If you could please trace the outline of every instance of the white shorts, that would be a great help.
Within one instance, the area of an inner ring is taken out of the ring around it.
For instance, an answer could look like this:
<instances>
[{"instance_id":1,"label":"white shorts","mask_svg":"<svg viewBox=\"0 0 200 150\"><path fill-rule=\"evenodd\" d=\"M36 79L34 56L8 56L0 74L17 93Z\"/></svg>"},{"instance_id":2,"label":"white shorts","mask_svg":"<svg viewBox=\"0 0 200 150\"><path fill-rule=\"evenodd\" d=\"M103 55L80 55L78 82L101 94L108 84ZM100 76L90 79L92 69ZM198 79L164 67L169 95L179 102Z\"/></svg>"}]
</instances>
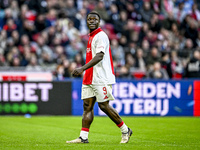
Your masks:
<instances>
[{"instance_id":1,"label":"white shorts","mask_svg":"<svg viewBox=\"0 0 200 150\"><path fill-rule=\"evenodd\" d=\"M82 87L81 99L85 99L93 97L96 97L96 101L99 102L104 102L110 100L114 100L114 98L112 94L112 85L86 85L83 84Z\"/></svg>"}]
</instances>

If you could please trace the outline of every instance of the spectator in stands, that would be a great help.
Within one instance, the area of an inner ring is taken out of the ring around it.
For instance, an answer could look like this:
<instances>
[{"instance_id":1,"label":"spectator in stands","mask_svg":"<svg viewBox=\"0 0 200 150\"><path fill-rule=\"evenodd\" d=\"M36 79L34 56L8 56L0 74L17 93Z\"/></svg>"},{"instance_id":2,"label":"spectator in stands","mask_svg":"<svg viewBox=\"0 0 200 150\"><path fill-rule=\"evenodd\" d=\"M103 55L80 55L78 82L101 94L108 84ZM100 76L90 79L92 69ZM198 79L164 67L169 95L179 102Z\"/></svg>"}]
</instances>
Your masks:
<instances>
[{"instance_id":1,"label":"spectator in stands","mask_svg":"<svg viewBox=\"0 0 200 150\"><path fill-rule=\"evenodd\" d=\"M153 9L152 11L151 5L149 0L145 0L143 3L143 7L140 9L140 13L144 22L148 22L149 23L153 14Z\"/></svg>"},{"instance_id":2,"label":"spectator in stands","mask_svg":"<svg viewBox=\"0 0 200 150\"><path fill-rule=\"evenodd\" d=\"M171 38L172 42L179 42L179 37L180 33L178 29L178 25L175 23L173 23L170 30L172 32L170 32L172 39Z\"/></svg>"},{"instance_id":3,"label":"spectator in stands","mask_svg":"<svg viewBox=\"0 0 200 150\"><path fill-rule=\"evenodd\" d=\"M139 33L139 41L138 41L141 46L141 44L142 42L145 36L146 38L147 34L147 33L149 29L149 24L147 23L143 23L142 27Z\"/></svg>"},{"instance_id":4,"label":"spectator in stands","mask_svg":"<svg viewBox=\"0 0 200 150\"><path fill-rule=\"evenodd\" d=\"M26 35L22 35L21 38L20 44L19 48L25 46L26 45L30 45L31 43L29 37ZM22 49L21 51L23 51Z\"/></svg>"},{"instance_id":5,"label":"spectator in stands","mask_svg":"<svg viewBox=\"0 0 200 150\"><path fill-rule=\"evenodd\" d=\"M110 17L110 18L109 22L113 24L119 20L120 18L118 10L118 6L117 8L116 4L111 4L110 9L108 12L108 14Z\"/></svg>"},{"instance_id":6,"label":"spectator in stands","mask_svg":"<svg viewBox=\"0 0 200 150\"><path fill-rule=\"evenodd\" d=\"M47 45L51 45L52 44L54 39L56 35L56 30L55 26L50 26L52 27L49 27L47 32L48 36L46 37L48 37L48 41ZM45 32L43 32L44 34L45 34ZM44 39L45 41L47 40L45 39ZM43 37L44 36L46 35L43 35Z\"/></svg>"},{"instance_id":7,"label":"spectator in stands","mask_svg":"<svg viewBox=\"0 0 200 150\"><path fill-rule=\"evenodd\" d=\"M155 12L152 16L152 18L150 20L150 29L154 32L159 33L161 28L161 23L158 18L158 16Z\"/></svg>"},{"instance_id":8,"label":"spectator in stands","mask_svg":"<svg viewBox=\"0 0 200 150\"><path fill-rule=\"evenodd\" d=\"M10 39L7 39L6 44L7 44L5 49L4 50L4 55L8 64L10 64L10 59L9 61L7 56L9 55L7 54L10 53L12 48L16 46L14 46L14 40L13 42L12 38L8 38Z\"/></svg>"},{"instance_id":9,"label":"spectator in stands","mask_svg":"<svg viewBox=\"0 0 200 150\"><path fill-rule=\"evenodd\" d=\"M20 17L21 21L25 19L26 19L26 17L28 13L29 9L27 4L22 4L20 10L21 14L20 12Z\"/></svg>"},{"instance_id":10,"label":"spectator in stands","mask_svg":"<svg viewBox=\"0 0 200 150\"><path fill-rule=\"evenodd\" d=\"M155 61L153 65L153 69L152 69L147 73L147 77L151 79L168 79L169 78L167 72L166 74L166 70L162 68L161 69L161 65L160 62L156 61Z\"/></svg>"},{"instance_id":11,"label":"spectator in stands","mask_svg":"<svg viewBox=\"0 0 200 150\"><path fill-rule=\"evenodd\" d=\"M18 31L16 30L14 30L11 34L12 40L13 38L14 44L15 46L19 46L20 42L20 36Z\"/></svg>"},{"instance_id":12,"label":"spectator in stands","mask_svg":"<svg viewBox=\"0 0 200 150\"><path fill-rule=\"evenodd\" d=\"M70 41L72 41L78 38L79 38L80 34L77 28L74 27L74 25L73 21L69 21L68 26L68 28L67 35Z\"/></svg>"},{"instance_id":13,"label":"spectator in stands","mask_svg":"<svg viewBox=\"0 0 200 150\"><path fill-rule=\"evenodd\" d=\"M20 57L20 53L18 48L16 47L11 47L11 48L7 54L7 57L6 55L8 63L12 66L13 64L13 59L16 57L20 58L18 57ZM20 61L19 64L20 66ZM17 61L18 61L18 60L17 59Z\"/></svg>"},{"instance_id":14,"label":"spectator in stands","mask_svg":"<svg viewBox=\"0 0 200 150\"><path fill-rule=\"evenodd\" d=\"M45 67L51 67L53 64L54 66L52 56L49 52L48 54L48 51L42 51L42 53L40 57L42 58L39 60L41 65Z\"/></svg>"},{"instance_id":15,"label":"spectator in stands","mask_svg":"<svg viewBox=\"0 0 200 150\"><path fill-rule=\"evenodd\" d=\"M174 8L173 13L174 11L174 17L176 21L180 24L184 19L187 14L187 13L184 9L184 2L180 2L178 6L178 8Z\"/></svg>"},{"instance_id":16,"label":"spectator in stands","mask_svg":"<svg viewBox=\"0 0 200 150\"><path fill-rule=\"evenodd\" d=\"M135 66L138 70L143 71L145 72L146 70L146 63L145 59L143 55L143 50L140 48L138 48L136 52L135 62Z\"/></svg>"},{"instance_id":17,"label":"spectator in stands","mask_svg":"<svg viewBox=\"0 0 200 150\"><path fill-rule=\"evenodd\" d=\"M119 57L128 55L129 60L128 71L130 75L133 69L129 69L138 65L138 55L143 55L145 61L154 63L154 60L161 61L161 57L159 54L154 58L152 55L154 47L161 53L166 52L171 56L171 66L173 77L177 74L181 75L188 63L190 57L195 49L200 47L199 18L199 1L187 0L182 1L166 0L122 0L90 1L82 0L78 1L68 0L51 1L43 0L26 1L22 0L7 0L0 2L1 13L0 16L0 61L1 65L6 65L23 66L30 65L32 59L32 55L36 55L40 66L45 64L52 67L47 68L55 71L57 65L63 65L67 74L63 76L69 77L70 75L68 68L69 64L75 65L81 65L76 59L81 55L85 59L85 54L81 52L86 46L88 37L87 33L86 16L88 12L95 9L100 12L104 21L101 25L102 29L108 34L111 42L117 40L118 46L112 45L113 57L115 59L117 48L121 49ZM125 65L121 59L119 64L115 63L118 71ZM169 60L168 56L162 56L162 66ZM142 54L138 54L136 49L142 49ZM131 58L128 54L132 55L135 60ZM64 62L68 65L64 66ZM146 66L148 70L150 66ZM46 50L41 50L45 47ZM122 70L126 70L124 67Z\"/></svg>"},{"instance_id":18,"label":"spectator in stands","mask_svg":"<svg viewBox=\"0 0 200 150\"><path fill-rule=\"evenodd\" d=\"M71 62L69 66L69 69L68 70L70 74L70 77L72 77L71 73L77 66L78 65L74 62ZM83 77L81 75L77 77Z\"/></svg>"},{"instance_id":19,"label":"spectator in stands","mask_svg":"<svg viewBox=\"0 0 200 150\"><path fill-rule=\"evenodd\" d=\"M127 78L125 79L130 78L132 77L130 73L129 68L127 66L123 66L121 67L120 68L120 73L118 77L121 78Z\"/></svg>"},{"instance_id":20,"label":"spectator in stands","mask_svg":"<svg viewBox=\"0 0 200 150\"><path fill-rule=\"evenodd\" d=\"M122 34L119 40L119 44L124 48L127 46L128 42L127 37L123 35Z\"/></svg>"},{"instance_id":21,"label":"spectator in stands","mask_svg":"<svg viewBox=\"0 0 200 150\"><path fill-rule=\"evenodd\" d=\"M129 19L127 22L127 24L124 28L124 34L127 38L129 44L132 40L133 41L137 43L139 40L139 34L137 30L134 29L138 27L137 26L133 20Z\"/></svg>"},{"instance_id":22,"label":"spectator in stands","mask_svg":"<svg viewBox=\"0 0 200 150\"><path fill-rule=\"evenodd\" d=\"M91 1L90 2L86 0L84 0L80 3L80 7L79 4L80 1L77 1L77 6L78 10L82 9L82 8L87 10L87 14L93 9L94 9L95 6L92 4L95 2ZM81 5L81 3L82 3L82 4Z\"/></svg>"},{"instance_id":23,"label":"spectator in stands","mask_svg":"<svg viewBox=\"0 0 200 150\"><path fill-rule=\"evenodd\" d=\"M3 54L5 50L7 45L7 32L5 30L1 30L0 33L0 48L2 48L2 52Z\"/></svg>"},{"instance_id":24,"label":"spectator in stands","mask_svg":"<svg viewBox=\"0 0 200 150\"><path fill-rule=\"evenodd\" d=\"M133 2L131 2L127 1L126 3L126 7L128 16L128 20L129 19L136 21L141 21L142 19L141 13L140 15L138 12L139 11L136 11L134 7Z\"/></svg>"},{"instance_id":25,"label":"spectator in stands","mask_svg":"<svg viewBox=\"0 0 200 150\"><path fill-rule=\"evenodd\" d=\"M35 21L35 30L37 33L43 31L46 27L45 19L45 15L43 14L38 14Z\"/></svg>"},{"instance_id":26,"label":"spectator in stands","mask_svg":"<svg viewBox=\"0 0 200 150\"><path fill-rule=\"evenodd\" d=\"M95 9L95 11L97 11L100 15L102 20L107 21L109 21L110 18L105 7L105 4L103 0L100 0L100 2L99 0Z\"/></svg>"},{"instance_id":27,"label":"spectator in stands","mask_svg":"<svg viewBox=\"0 0 200 150\"><path fill-rule=\"evenodd\" d=\"M143 51L144 55L144 57L146 57L150 51L150 45L148 41L149 40L144 39L141 44L141 47Z\"/></svg>"},{"instance_id":28,"label":"spectator in stands","mask_svg":"<svg viewBox=\"0 0 200 150\"><path fill-rule=\"evenodd\" d=\"M171 66L172 66L169 54L170 53L164 52L162 54L161 67L166 70L167 74L168 74L169 78L172 78L172 70Z\"/></svg>"},{"instance_id":29,"label":"spectator in stands","mask_svg":"<svg viewBox=\"0 0 200 150\"><path fill-rule=\"evenodd\" d=\"M193 19L191 18L189 21L189 23L187 27L186 28L185 33L185 37L191 39L193 43L193 44L194 49L197 45L196 40L198 37L198 32L197 28L198 26L197 22Z\"/></svg>"},{"instance_id":30,"label":"spectator in stands","mask_svg":"<svg viewBox=\"0 0 200 150\"><path fill-rule=\"evenodd\" d=\"M50 56L54 56L52 54L52 50L45 42L44 38L42 37L38 37L36 44L35 42L37 51L36 52L39 57L43 52L46 52L50 54Z\"/></svg>"},{"instance_id":31,"label":"spectator in stands","mask_svg":"<svg viewBox=\"0 0 200 150\"><path fill-rule=\"evenodd\" d=\"M125 54L123 50L122 46L120 46L118 40L117 39L113 39L111 42L111 48L113 59L113 61L115 61L118 67L119 66L123 66L125 63Z\"/></svg>"},{"instance_id":32,"label":"spectator in stands","mask_svg":"<svg viewBox=\"0 0 200 150\"><path fill-rule=\"evenodd\" d=\"M71 73L70 71L69 73L69 69L70 63L68 59L64 59L62 65L63 63L64 71L64 77L67 78L65 77L70 77Z\"/></svg>"},{"instance_id":33,"label":"spectator in stands","mask_svg":"<svg viewBox=\"0 0 200 150\"><path fill-rule=\"evenodd\" d=\"M124 34L124 27L126 26L128 17L127 14L127 12L125 11L121 11L120 14L120 19L119 20L115 20L114 23L114 28L116 33Z\"/></svg>"},{"instance_id":34,"label":"spectator in stands","mask_svg":"<svg viewBox=\"0 0 200 150\"><path fill-rule=\"evenodd\" d=\"M0 46L0 66L2 67L3 66L7 66L6 60L3 54L3 50Z\"/></svg>"},{"instance_id":35,"label":"spectator in stands","mask_svg":"<svg viewBox=\"0 0 200 150\"><path fill-rule=\"evenodd\" d=\"M148 30L147 33L146 37L143 38L146 39L149 43L151 47L154 46L155 42L156 43L157 38L157 34L155 34L152 30Z\"/></svg>"},{"instance_id":36,"label":"spectator in stands","mask_svg":"<svg viewBox=\"0 0 200 150\"><path fill-rule=\"evenodd\" d=\"M6 25L3 26L3 29L7 32L7 36L10 37L12 32L13 31L17 29L17 25L15 24L14 20L10 18L10 19L7 20Z\"/></svg>"},{"instance_id":37,"label":"spectator in stands","mask_svg":"<svg viewBox=\"0 0 200 150\"><path fill-rule=\"evenodd\" d=\"M55 63L56 61L56 64L62 64L64 58L65 60L66 56L64 51L64 47L60 45L59 45L57 46L56 46L54 51L55 51L53 55L55 55L53 57Z\"/></svg>"},{"instance_id":38,"label":"spectator in stands","mask_svg":"<svg viewBox=\"0 0 200 150\"><path fill-rule=\"evenodd\" d=\"M38 65L38 61L36 55L34 54L32 54L30 60L29 64L26 66L26 71L35 71L39 72L42 71L42 67Z\"/></svg>"},{"instance_id":39,"label":"spectator in stands","mask_svg":"<svg viewBox=\"0 0 200 150\"><path fill-rule=\"evenodd\" d=\"M81 54L82 53L77 53L75 57L75 62L77 65L77 67L80 67L84 65L85 63Z\"/></svg>"},{"instance_id":40,"label":"spectator in stands","mask_svg":"<svg viewBox=\"0 0 200 150\"><path fill-rule=\"evenodd\" d=\"M162 21L162 27L168 30L170 30L172 28L172 24L176 23L176 22L173 15L174 15L173 12L169 12L167 16L167 18Z\"/></svg>"},{"instance_id":41,"label":"spectator in stands","mask_svg":"<svg viewBox=\"0 0 200 150\"><path fill-rule=\"evenodd\" d=\"M10 7L12 11L12 18L15 20L17 20L20 14L20 10L18 5L17 0L12 0L14 1L11 1Z\"/></svg>"},{"instance_id":42,"label":"spectator in stands","mask_svg":"<svg viewBox=\"0 0 200 150\"><path fill-rule=\"evenodd\" d=\"M54 26L56 24L57 16L57 11L54 9L50 9L48 12L47 16L46 17L46 21L45 19L46 25L47 27Z\"/></svg>"},{"instance_id":43,"label":"spectator in stands","mask_svg":"<svg viewBox=\"0 0 200 150\"><path fill-rule=\"evenodd\" d=\"M147 68L151 68L152 65L156 62L160 62L161 60L158 50L156 47L152 47L150 54L147 56Z\"/></svg>"},{"instance_id":44,"label":"spectator in stands","mask_svg":"<svg viewBox=\"0 0 200 150\"><path fill-rule=\"evenodd\" d=\"M20 61L21 61L19 57L14 57L13 59L12 57L11 64L9 64L13 67L20 67Z\"/></svg>"},{"instance_id":45,"label":"spectator in stands","mask_svg":"<svg viewBox=\"0 0 200 150\"><path fill-rule=\"evenodd\" d=\"M173 76L178 73L178 74L182 74L183 73L183 69L184 69L180 58L178 57L177 52L178 51L172 51L171 54L171 64L172 74Z\"/></svg>"},{"instance_id":46,"label":"spectator in stands","mask_svg":"<svg viewBox=\"0 0 200 150\"><path fill-rule=\"evenodd\" d=\"M77 18L79 22L79 26L78 27L80 34L81 35L86 35L88 33L87 22L86 24L86 19L85 19L87 14L87 10L83 8L82 8L77 16Z\"/></svg>"},{"instance_id":47,"label":"spectator in stands","mask_svg":"<svg viewBox=\"0 0 200 150\"><path fill-rule=\"evenodd\" d=\"M124 48L125 55L129 53L133 55L135 55L136 49L137 49L137 45L134 41L130 41L128 44L128 47Z\"/></svg>"},{"instance_id":48,"label":"spectator in stands","mask_svg":"<svg viewBox=\"0 0 200 150\"><path fill-rule=\"evenodd\" d=\"M75 13L76 15L77 11L76 7L74 7L74 0L67 0L66 2L66 6L65 10L68 18L69 17L71 19L75 18Z\"/></svg>"},{"instance_id":49,"label":"spectator in stands","mask_svg":"<svg viewBox=\"0 0 200 150\"><path fill-rule=\"evenodd\" d=\"M24 35L28 35L29 38L32 42L33 38L32 40L32 34L33 36L36 32L36 29L34 23L34 22L28 20L24 20L23 23L23 27L21 27L20 32L21 35L26 34Z\"/></svg>"},{"instance_id":50,"label":"spectator in stands","mask_svg":"<svg viewBox=\"0 0 200 150\"><path fill-rule=\"evenodd\" d=\"M21 62L21 66L27 66L29 64L31 57L32 53L31 55L31 47L29 45L25 45L23 50Z\"/></svg>"},{"instance_id":51,"label":"spectator in stands","mask_svg":"<svg viewBox=\"0 0 200 150\"><path fill-rule=\"evenodd\" d=\"M78 46L76 40L72 41L70 43L65 49L66 54L69 59L69 60L73 61L75 58L76 54L78 54L81 50Z\"/></svg>"},{"instance_id":52,"label":"spectator in stands","mask_svg":"<svg viewBox=\"0 0 200 150\"><path fill-rule=\"evenodd\" d=\"M167 1L164 0L164 3L163 0L151 0L151 4L153 9L156 14L161 14L166 15L166 13L167 9L164 9L170 7L170 3L169 2L171 1L165 0Z\"/></svg>"},{"instance_id":53,"label":"spectator in stands","mask_svg":"<svg viewBox=\"0 0 200 150\"><path fill-rule=\"evenodd\" d=\"M5 8L7 9L3 10L3 14L0 18L0 29L4 29L2 28L6 25L7 21L7 20L12 19L12 10L9 8Z\"/></svg>"},{"instance_id":54,"label":"spectator in stands","mask_svg":"<svg viewBox=\"0 0 200 150\"><path fill-rule=\"evenodd\" d=\"M191 39L186 39L182 42L184 42L184 48L183 49L178 51L178 57L179 57L184 68L185 68L192 54L193 48L193 44Z\"/></svg>"},{"instance_id":55,"label":"spectator in stands","mask_svg":"<svg viewBox=\"0 0 200 150\"><path fill-rule=\"evenodd\" d=\"M62 81L63 79L64 81L64 67L62 65L58 65L56 69L56 80Z\"/></svg>"},{"instance_id":56,"label":"spectator in stands","mask_svg":"<svg viewBox=\"0 0 200 150\"><path fill-rule=\"evenodd\" d=\"M126 56L126 58L125 62L126 60L125 65L128 69L129 71L131 67L132 69L135 65L135 60L132 54L130 53L129 52Z\"/></svg>"},{"instance_id":57,"label":"spectator in stands","mask_svg":"<svg viewBox=\"0 0 200 150\"><path fill-rule=\"evenodd\" d=\"M191 52L192 52L194 45L193 47L193 43L191 39L186 39L184 48L182 52L181 52L183 57L187 58L191 56Z\"/></svg>"},{"instance_id":58,"label":"spectator in stands","mask_svg":"<svg viewBox=\"0 0 200 150\"><path fill-rule=\"evenodd\" d=\"M162 6L161 9L161 13L166 17L167 17L169 13L173 12L174 8L174 4L173 0L159 0L162 1L163 8Z\"/></svg>"},{"instance_id":59,"label":"spectator in stands","mask_svg":"<svg viewBox=\"0 0 200 150\"><path fill-rule=\"evenodd\" d=\"M200 47L200 31L198 31L198 38L196 39L197 47Z\"/></svg>"},{"instance_id":60,"label":"spectator in stands","mask_svg":"<svg viewBox=\"0 0 200 150\"><path fill-rule=\"evenodd\" d=\"M189 13L191 17L192 18L197 21L200 21L200 12L197 8L197 4L195 2L192 6L192 10L189 11Z\"/></svg>"},{"instance_id":61,"label":"spectator in stands","mask_svg":"<svg viewBox=\"0 0 200 150\"><path fill-rule=\"evenodd\" d=\"M193 54L193 56L190 60L186 67L184 76L188 78L199 78L200 76L200 54L199 50L195 50Z\"/></svg>"}]
</instances>

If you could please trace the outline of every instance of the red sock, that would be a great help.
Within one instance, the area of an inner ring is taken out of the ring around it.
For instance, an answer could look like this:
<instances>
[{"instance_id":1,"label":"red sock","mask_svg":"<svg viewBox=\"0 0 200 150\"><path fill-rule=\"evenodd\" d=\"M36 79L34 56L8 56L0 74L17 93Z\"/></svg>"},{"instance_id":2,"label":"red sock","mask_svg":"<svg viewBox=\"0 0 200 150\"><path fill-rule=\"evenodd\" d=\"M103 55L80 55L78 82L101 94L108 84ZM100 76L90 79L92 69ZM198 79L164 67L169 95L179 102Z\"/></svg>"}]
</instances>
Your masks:
<instances>
[{"instance_id":1,"label":"red sock","mask_svg":"<svg viewBox=\"0 0 200 150\"><path fill-rule=\"evenodd\" d=\"M85 140L86 139L88 139L89 129L90 128L82 128L80 133L80 137Z\"/></svg>"},{"instance_id":2,"label":"red sock","mask_svg":"<svg viewBox=\"0 0 200 150\"><path fill-rule=\"evenodd\" d=\"M84 131L89 132L89 128L82 128L81 131Z\"/></svg>"},{"instance_id":3,"label":"red sock","mask_svg":"<svg viewBox=\"0 0 200 150\"><path fill-rule=\"evenodd\" d=\"M119 128L124 124L123 120L121 123L117 125Z\"/></svg>"}]
</instances>

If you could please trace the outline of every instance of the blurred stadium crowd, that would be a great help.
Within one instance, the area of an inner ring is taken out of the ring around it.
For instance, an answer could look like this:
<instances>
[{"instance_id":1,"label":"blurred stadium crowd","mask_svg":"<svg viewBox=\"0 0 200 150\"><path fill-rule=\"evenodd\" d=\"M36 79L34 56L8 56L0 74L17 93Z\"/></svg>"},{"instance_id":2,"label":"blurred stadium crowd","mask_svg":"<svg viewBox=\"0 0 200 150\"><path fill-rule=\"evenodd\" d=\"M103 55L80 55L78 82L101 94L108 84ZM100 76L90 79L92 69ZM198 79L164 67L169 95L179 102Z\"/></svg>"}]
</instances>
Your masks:
<instances>
[{"instance_id":1,"label":"blurred stadium crowd","mask_svg":"<svg viewBox=\"0 0 200 150\"><path fill-rule=\"evenodd\" d=\"M120 78L149 78L153 79L186 78L200 78L200 0L116 0L36 0L0 0L0 68L10 67L22 67L27 71L37 71L50 70L54 74L55 79L62 80L66 77L71 77L70 73L75 67L82 66L85 60L85 50L87 45L88 35L88 31L86 23L86 14L92 10L96 10L102 16L101 27L109 36L115 69L116 76Z\"/></svg>"}]
</instances>

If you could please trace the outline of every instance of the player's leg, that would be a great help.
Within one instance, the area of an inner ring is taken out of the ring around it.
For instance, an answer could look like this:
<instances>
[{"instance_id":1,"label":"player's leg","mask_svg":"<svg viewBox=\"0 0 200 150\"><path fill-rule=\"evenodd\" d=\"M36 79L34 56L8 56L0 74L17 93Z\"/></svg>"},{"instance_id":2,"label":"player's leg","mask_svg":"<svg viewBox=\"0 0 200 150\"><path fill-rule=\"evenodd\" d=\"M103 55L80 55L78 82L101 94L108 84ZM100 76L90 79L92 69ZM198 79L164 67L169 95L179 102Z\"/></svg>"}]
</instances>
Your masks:
<instances>
[{"instance_id":1,"label":"player's leg","mask_svg":"<svg viewBox=\"0 0 200 150\"><path fill-rule=\"evenodd\" d=\"M93 98L88 98L83 100L83 106L84 110L82 118L82 128L87 128L89 129L94 117L94 115L93 108L96 101L96 97L91 97Z\"/></svg>"},{"instance_id":2,"label":"player's leg","mask_svg":"<svg viewBox=\"0 0 200 150\"><path fill-rule=\"evenodd\" d=\"M126 126L126 125L122 120L118 113L113 107L109 105L109 101L105 101L107 102L98 102L99 108L114 122L120 129L122 133L122 139L120 143L128 143L129 139L132 134L132 130Z\"/></svg>"},{"instance_id":3,"label":"player's leg","mask_svg":"<svg viewBox=\"0 0 200 150\"><path fill-rule=\"evenodd\" d=\"M82 85L81 99L83 99L83 105L84 111L82 117L82 128L80 133L80 137L76 139L71 141L67 141L66 143L88 143L88 139L89 129L94 117L94 115L93 108L96 101L95 93L92 87L90 86L92 85Z\"/></svg>"},{"instance_id":4,"label":"player's leg","mask_svg":"<svg viewBox=\"0 0 200 150\"><path fill-rule=\"evenodd\" d=\"M95 91L97 96L96 96L99 107L115 124L119 127L122 133L122 139L121 143L126 143L128 142L130 137L132 133L131 128L130 130L122 120L118 113L113 107L109 105L109 101L112 100L114 100L114 96L112 94L112 85L105 85L103 86L94 86Z\"/></svg>"},{"instance_id":5,"label":"player's leg","mask_svg":"<svg viewBox=\"0 0 200 150\"><path fill-rule=\"evenodd\" d=\"M122 120L118 113L113 107L109 105L109 101L105 101L107 102L98 102L99 107L112 121L120 128L122 133L126 133L128 132L128 128Z\"/></svg>"},{"instance_id":6,"label":"player's leg","mask_svg":"<svg viewBox=\"0 0 200 150\"><path fill-rule=\"evenodd\" d=\"M83 105L84 111L82 117L82 127L79 138L75 139L76 140L66 141L66 143L88 143L88 139L89 129L94 117L94 115L93 108L96 101L96 97L90 97L92 98L87 98L83 100Z\"/></svg>"},{"instance_id":7,"label":"player's leg","mask_svg":"<svg viewBox=\"0 0 200 150\"><path fill-rule=\"evenodd\" d=\"M123 121L122 120L117 112L113 107L109 105L109 101L105 101L107 102L98 102L98 105L101 110L116 124L118 125L119 124Z\"/></svg>"},{"instance_id":8,"label":"player's leg","mask_svg":"<svg viewBox=\"0 0 200 150\"><path fill-rule=\"evenodd\" d=\"M93 108L96 101L96 97L91 97L93 98L88 98L83 100L83 105L84 111L82 117L82 127L80 135L81 138L85 140L86 139L88 139L89 129L92 122L93 122L94 114Z\"/></svg>"}]
</instances>

